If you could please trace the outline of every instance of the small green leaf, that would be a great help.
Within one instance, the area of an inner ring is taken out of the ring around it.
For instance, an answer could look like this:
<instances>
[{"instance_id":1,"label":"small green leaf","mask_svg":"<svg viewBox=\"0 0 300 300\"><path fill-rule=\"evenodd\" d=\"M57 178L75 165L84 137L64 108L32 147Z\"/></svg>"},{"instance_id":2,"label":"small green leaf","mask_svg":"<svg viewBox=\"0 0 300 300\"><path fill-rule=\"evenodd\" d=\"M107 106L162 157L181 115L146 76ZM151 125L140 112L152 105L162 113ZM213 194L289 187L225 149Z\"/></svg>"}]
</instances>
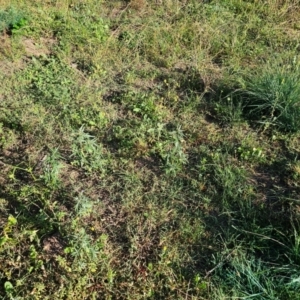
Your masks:
<instances>
[{"instance_id":1,"label":"small green leaf","mask_svg":"<svg viewBox=\"0 0 300 300\"><path fill-rule=\"evenodd\" d=\"M9 215L8 220L8 225L11 226L18 224L17 223L17 219L15 218L11 215Z\"/></svg>"},{"instance_id":2,"label":"small green leaf","mask_svg":"<svg viewBox=\"0 0 300 300\"><path fill-rule=\"evenodd\" d=\"M3 236L5 237L1 237L0 240L0 247L1 247L6 244L6 243L9 239L10 238Z\"/></svg>"},{"instance_id":3,"label":"small green leaf","mask_svg":"<svg viewBox=\"0 0 300 300\"><path fill-rule=\"evenodd\" d=\"M6 281L4 284L4 288L6 292L6 293L11 294L13 292L14 288L11 282L10 281Z\"/></svg>"}]
</instances>

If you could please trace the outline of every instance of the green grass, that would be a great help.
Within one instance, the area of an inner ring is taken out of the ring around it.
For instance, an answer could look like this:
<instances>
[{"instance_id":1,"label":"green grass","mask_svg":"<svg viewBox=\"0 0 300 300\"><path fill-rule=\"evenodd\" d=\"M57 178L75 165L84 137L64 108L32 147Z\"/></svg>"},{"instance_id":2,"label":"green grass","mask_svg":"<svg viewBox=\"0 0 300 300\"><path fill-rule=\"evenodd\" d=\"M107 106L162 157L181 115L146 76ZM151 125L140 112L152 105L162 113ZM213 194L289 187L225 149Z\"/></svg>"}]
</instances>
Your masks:
<instances>
[{"instance_id":1,"label":"green grass","mask_svg":"<svg viewBox=\"0 0 300 300\"><path fill-rule=\"evenodd\" d=\"M245 110L249 110L248 114L251 119L263 124L265 127L274 126L281 130L292 132L296 132L299 131L300 125L299 91L300 91L299 82L299 64L295 56L292 62L287 61L277 62L273 64L269 64L260 74L255 75L247 80L247 81L244 93L245 103Z\"/></svg>"},{"instance_id":2,"label":"green grass","mask_svg":"<svg viewBox=\"0 0 300 300\"><path fill-rule=\"evenodd\" d=\"M23 3L3 0L0 15L0 299L284 299L291 300L300 299L300 239L299 188L300 168L299 82L298 44L300 33L300 5L295 1L146 1L142 0L118 1L27 1Z\"/></svg>"},{"instance_id":3,"label":"green grass","mask_svg":"<svg viewBox=\"0 0 300 300\"><path fill-rule=\"evenodd\" d=\"M18 10L12 7L0 11L0 31L2 32L6 32L10 34L15 33L21 28L25 26L27 22L26 17L24 12L20 10Z\"/></svg>"}]
</instances>

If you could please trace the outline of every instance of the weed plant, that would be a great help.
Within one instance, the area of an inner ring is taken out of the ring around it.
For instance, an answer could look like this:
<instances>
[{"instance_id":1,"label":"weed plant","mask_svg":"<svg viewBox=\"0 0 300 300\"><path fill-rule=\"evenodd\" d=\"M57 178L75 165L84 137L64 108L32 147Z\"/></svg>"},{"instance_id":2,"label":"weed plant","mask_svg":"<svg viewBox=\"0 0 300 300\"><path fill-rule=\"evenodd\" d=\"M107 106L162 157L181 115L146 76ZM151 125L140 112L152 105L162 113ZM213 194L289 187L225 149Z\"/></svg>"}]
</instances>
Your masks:
<instances>
[{"instance_id":1,"label":"weed plant","mask_svg":"<svg viewBox=\"0 0 300 300\"><path fill-rule=\"evenodd\" d=\"M15 33L21 28L24 27L27 23L27 19L25 14L22 10L14 8L15 7L8 7L8 8L4 10L0 10L0 32L5 32L5 31L10 34Z\"/></svg>"}]
</instances>

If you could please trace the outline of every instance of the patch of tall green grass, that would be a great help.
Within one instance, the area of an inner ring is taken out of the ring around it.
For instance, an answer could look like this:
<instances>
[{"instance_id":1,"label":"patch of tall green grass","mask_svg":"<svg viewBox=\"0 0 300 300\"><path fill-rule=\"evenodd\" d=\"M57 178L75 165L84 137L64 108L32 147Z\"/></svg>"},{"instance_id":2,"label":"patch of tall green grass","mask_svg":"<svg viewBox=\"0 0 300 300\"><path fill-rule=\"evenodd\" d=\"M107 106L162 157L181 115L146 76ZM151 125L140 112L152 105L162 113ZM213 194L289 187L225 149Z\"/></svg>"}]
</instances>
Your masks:
<instances>
[{"instance_id":1,"label":"patch of tall green grass","mask_svg":"<svg viewBox=\"0 0 300 300\"><path fill-rule=\"evenodd\" d=\"M295 58L292 62L288 63L282 62L268 63L264 69L253 74L246 79L245 87L242 93L243 103L244 101L246 115L255 122L266 127L272 126L286 132L295 132L300 130L300 66L298 60Z\"/></svg>"}]
</instances>

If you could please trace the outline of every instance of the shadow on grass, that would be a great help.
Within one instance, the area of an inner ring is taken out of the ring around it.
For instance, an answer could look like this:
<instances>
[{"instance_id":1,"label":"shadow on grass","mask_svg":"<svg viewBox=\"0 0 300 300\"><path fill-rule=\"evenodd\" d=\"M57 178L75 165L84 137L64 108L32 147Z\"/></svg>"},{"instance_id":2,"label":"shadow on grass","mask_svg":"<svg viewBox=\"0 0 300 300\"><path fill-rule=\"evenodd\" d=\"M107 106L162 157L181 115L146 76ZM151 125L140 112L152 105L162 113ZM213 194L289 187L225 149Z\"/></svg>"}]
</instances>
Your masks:
<instances>
[{"instance_id":1,"label":"shadow on grass","mask_svg":"<svg viewBox=\"0 0 300 300\"><path fill-rule=\"evenodd\" d=\"M270 272L270 276L274 276L273 280L279 283L283 280L288 283L294 275L290 275L286 266L296 269L300 259L298 248L298 237L297 232L299 225L299 212L297 206L300 201L299 196L299 188L292 188L288 186L285 177L289 169L286 161L270 163L258 166L253 174L239 173L239 166L234 166L229 155L225 161L214 161L207 151L190 154L189 164L185 166L185 170L190 176L177 178L177 186L181 186L185 193L183 198L186 199L183 212L195 220L202 221L205 229L205 236L193 239L192 243L187 247L193 260L186 270L180 270L186 275L188 280L192 280L199 273L207 279L223 278L220 283L225 285L226 274L222 278L222 273L227 274L226 268L230 269L239 253L244 253L243 264L248 259L254 260L255 268L263 261L265 272ZM274 291L280 295L280 288L274 287ZM278 273L282 268L282 274Z\"/></svg>"}]
</instances>

